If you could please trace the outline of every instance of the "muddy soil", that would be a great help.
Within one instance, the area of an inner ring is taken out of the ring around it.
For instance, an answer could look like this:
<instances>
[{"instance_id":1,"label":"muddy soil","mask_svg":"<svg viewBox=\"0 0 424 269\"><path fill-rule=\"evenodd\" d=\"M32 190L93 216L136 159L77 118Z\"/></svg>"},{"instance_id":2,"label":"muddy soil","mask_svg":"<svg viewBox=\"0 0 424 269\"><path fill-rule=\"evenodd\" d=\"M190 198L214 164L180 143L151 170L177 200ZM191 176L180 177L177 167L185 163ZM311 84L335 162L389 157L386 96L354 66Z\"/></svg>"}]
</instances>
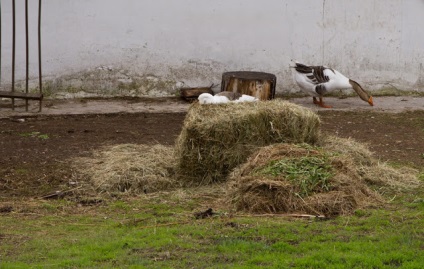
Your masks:
<instances>
[{"instance_id":1,"label":"muddy soil","mask_svg":"<svg viewBox=\"0 0 424 269\"><path fill-rule=\"evenodd\" d=\"M75 179L75 173L68 163L72 158L80 156L89 156L91 151L106 145L120 144L124 143L173 145L176 138L180 132L188 104L179 103L178 110L158 110L156 105L144 102L138 105L145 110L123 111L104 114L97 110L90 113L38 113L12 112L6 108L1 108L0 114L6 110L0 118L0 199L6 199L16 197L35 197L58 189ZM367 143L378 159L423 169L424 165L424 110L413 110L394 113L386 113L372 111L367 109L361 110L322 110L317 111L322 120L322 132L342 137L351 137L361 142Z\"/></svg>"}]
</instances>

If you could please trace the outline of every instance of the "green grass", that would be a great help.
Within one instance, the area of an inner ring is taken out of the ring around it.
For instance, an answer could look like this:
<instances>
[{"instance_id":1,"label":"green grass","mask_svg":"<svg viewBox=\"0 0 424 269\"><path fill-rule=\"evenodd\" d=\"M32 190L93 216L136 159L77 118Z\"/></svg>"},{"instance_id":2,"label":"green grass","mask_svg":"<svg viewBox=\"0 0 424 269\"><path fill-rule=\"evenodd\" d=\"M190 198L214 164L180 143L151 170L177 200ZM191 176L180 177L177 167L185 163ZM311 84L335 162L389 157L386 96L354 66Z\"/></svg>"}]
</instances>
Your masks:
<instances>
[{"instance_id":1,"label":"green grass","mask_svg":"<svg viewBox=\"0 0 424 269\"><path fill-rule=\"evenodd\" d=\"M21 133L20 132L19 136L26 137L30 137L39 138L44 140L49 139L49 136L46 134L42 134L39 132L33 131L35 132Z\"/></svg>"},{"instance_id":2,"label":"green grass","mask_svg":"<svg viewBox=\"0 0 424 269\"><path fill-rule=\"evenodd\" d=\"M203 210L216 198L209 197L213 190L203 195L204 190L199 189L154 194L128 199L106 201L101 206L82 207L71 201L64 200L40 201L3 201L12 205L16 210L11 213L2 213L0 220L0 268L264 268L424 268L424 199L424 190L420 189L412 194L399 195L386 209L358 209L353 216L338 217L327 221L266 216L227 215L225 209L213 208L220 214L208 219L194 219L193 212Z\"/></svg>"},{"instance_id":3,"label":"green grass","mask_svg":"<svg viewBox=\"0 0 424 269\"><path fill-rule=\"evenodd\" d=\"M326 156L307 156L299 158L286 158L270 162L267 166L263 167L254 172L258 174L277 176L282 176L296 185L300 187L300 196L305 197L309 195L313 192L320 190L328 191L331 187L329 181L332 175L332 168Z\"/></svg>"}]
</instances>

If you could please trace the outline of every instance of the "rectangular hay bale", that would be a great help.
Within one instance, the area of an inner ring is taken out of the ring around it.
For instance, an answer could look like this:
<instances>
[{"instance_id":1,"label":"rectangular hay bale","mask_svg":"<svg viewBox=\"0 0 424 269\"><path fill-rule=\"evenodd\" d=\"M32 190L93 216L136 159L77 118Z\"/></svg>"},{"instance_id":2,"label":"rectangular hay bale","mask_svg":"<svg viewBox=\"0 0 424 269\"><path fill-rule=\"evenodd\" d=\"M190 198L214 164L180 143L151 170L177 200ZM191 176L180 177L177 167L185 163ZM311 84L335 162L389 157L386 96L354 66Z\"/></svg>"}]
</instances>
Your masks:
<instances>
[{"instance_id":1,"label":"rectangular hay bale","mask_svg":"<svg viewBox=\"0 0 424 269\"><path fill-rule=\"evenodd\" d=\"M215 182L224 181L233 168L246 161L247 157L258 147L276 143L315 143L318 138L320 121L318 115L310 110L279 99L269 101L248 103L235 103L208 105L192 104L185 119L182 131L176 142L177 175L179 179L193 185L209 184Z\"/></svg>"}]
</instances>

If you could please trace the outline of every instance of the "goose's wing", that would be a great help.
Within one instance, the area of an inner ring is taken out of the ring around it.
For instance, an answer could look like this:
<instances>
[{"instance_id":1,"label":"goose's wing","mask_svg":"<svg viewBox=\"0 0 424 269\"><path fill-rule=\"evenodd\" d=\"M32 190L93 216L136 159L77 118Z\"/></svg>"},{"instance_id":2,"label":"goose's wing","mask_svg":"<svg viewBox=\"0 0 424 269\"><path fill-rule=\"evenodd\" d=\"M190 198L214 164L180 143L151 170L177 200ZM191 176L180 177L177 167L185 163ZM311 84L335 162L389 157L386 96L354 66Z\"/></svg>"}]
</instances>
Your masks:
<instances>
[{"instance_id":1,"label":"goose's wing","mask_svg":"<svg viewBox=\"0 0 424 269\"><path fill-rule=\"evenodd\" d=\"M314 85L316 85L315 87L315 91L319 94L323 94L327 92L326 85L335 75L335 71L333 69L323 66L308 66L300 63L296 63L295 70L299 73L303 75L308 82Z\"/></svg>"}]
</instances>

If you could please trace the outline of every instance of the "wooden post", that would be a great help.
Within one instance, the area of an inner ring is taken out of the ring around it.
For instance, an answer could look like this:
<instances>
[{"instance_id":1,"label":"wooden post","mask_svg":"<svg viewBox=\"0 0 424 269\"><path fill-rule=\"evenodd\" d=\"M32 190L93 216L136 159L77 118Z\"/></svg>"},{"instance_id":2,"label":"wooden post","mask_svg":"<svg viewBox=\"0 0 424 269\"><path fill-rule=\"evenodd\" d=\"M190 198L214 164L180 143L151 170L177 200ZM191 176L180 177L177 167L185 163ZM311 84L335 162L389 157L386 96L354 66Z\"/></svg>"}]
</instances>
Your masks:
<instances>
[{"instance_id":1,"label":"wooden post","mask_svg":"<svg viewBox=\"0 0 424 269\"><path fill-rule=\"evenodd\" d=\"M269 73L249 71L236 71L234 72L229 72L223 73L222 78L221 87L221 91L226 91L237 92L243 94L254 96L260 100L272 100L275 96L276 76Z\"/></svg>"}]
</instances>

